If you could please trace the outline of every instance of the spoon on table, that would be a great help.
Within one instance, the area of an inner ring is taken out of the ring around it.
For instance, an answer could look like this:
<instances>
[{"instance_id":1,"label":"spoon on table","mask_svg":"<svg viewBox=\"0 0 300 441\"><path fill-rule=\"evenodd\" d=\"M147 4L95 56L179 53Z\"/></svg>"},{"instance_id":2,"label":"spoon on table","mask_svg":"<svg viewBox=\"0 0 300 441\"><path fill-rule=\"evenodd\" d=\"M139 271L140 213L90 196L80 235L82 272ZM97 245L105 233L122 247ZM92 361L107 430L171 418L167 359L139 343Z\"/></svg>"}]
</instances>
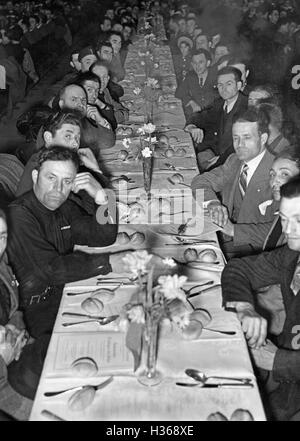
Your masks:
<instances>
[{"instance_id":1,"label":"spoon on table","mask_svg":"<svg viewBox=\"0 0 300 441\"><path fill-rule=\"evenodd\" d=\"M119 316L120 315L112 315L112 316L101 318L102 319L96 318L83 321L67 323L63 323L62 326L67 327L75 325L83 324L88 323L97 322L99 325L103 326L108 324L116 320Z\"/></svg>"},{"instance_id":2,"label":"spoon on table","mask_svg":"<svg viewBox=\"0 0 300 441\"><path fill-rule=\"evenodd\" d=\"M208 384L197 382L199 383L192 383L180 382L176 382L177 387L178 386L189 387L209 388L216 388L233 387L237 387L241 388L246 387L252 387L254 386L250 383L214 383Z\"/></svg>"},{"instance_id":3,"label":"spoon on table","mask_svg":"<svg viewBox=\"0 0 300 441\"><path fill-rule=\"evenodd\" d=\"M205 384L210 378L224 380L235 381L239 382L243 384L251 384L251 379L247 378L236 377L218 376L207 376L202 372L196 369L187 369L186 368L185 373L196 381Z\"/></svg>"},{"instance_id":4,"label":"spoon on table","mask_svg":"<svg viewBox=\"0 0 300 441\"><path fill-rule=\"evenodd\" d=\"M93 389L96 391L102 388L103 388L109 384L113 381L113 375L106 380L98 385L95 386L91 385L86 385L74 387L63 390L52 392L46 392L45 391L44 396L49 397L55 396L72 390L79 390L89 388Z\"/></svg>"},{"instance_id":5,"label":"spoon on table","mask_svg":"<svg viewBox=\"0 0 300 441\"><path fill-rule=\"evenodd\" d=\"M169 182L174 186L178 185L176 184L180 185L190 188L191 188L191 186L187 184L183 183L180 182L176 183L169 177L168 179L167 177L168 182Z\"/></svg>"}]
</instances>

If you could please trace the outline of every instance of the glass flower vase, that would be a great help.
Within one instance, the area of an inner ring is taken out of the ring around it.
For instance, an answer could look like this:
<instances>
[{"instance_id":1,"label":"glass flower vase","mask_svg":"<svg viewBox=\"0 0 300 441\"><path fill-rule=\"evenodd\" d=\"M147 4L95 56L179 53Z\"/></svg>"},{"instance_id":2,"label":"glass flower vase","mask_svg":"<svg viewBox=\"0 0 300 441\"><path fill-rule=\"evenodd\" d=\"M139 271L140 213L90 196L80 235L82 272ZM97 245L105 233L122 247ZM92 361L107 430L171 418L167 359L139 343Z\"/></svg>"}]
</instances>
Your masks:
<instances>
[{"instance_id":1,"label":"glass flower vase","mask_svg":"<svg viewBox=\"0 0 300 441\"><path fill-rule=\"evenodd\" d=\"M152 177L152 173L153 157L151 156L149 157L143 157L143 169L144 187L145 191L149 197L150 194Z\"/></svg>"},{"instance_id":2,"label":"glass flower vase","mask_svg":"<svg viewBox=\"0 0 300 441\"><path fill-rule=\"evenodd\" d=\"M145 356L145 368L138 377L138 381L142 384L149 387L155 386L161 383L162 379L162 375L156 368L159 331L159 321L152 318L150 313L146 318L146 322L144 330L143 341L146 350L144 354Z\"/></svg>"}]
</instances>

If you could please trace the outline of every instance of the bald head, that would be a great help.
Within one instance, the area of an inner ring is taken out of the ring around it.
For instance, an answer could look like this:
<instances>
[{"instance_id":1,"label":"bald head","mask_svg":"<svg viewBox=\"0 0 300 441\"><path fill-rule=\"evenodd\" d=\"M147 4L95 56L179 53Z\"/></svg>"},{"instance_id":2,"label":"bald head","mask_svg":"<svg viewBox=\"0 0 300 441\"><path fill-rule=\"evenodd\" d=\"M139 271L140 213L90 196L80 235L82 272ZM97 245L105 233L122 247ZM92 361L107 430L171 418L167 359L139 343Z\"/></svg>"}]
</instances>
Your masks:
<instances>
[{"instance_id":1,"label":"bald head","mask_svg":"<svg viewBox=\"0 0 300 441\"><path fill-rule=\"evenodd\" d=\"M87 102L87 98L86 93L83 87L79 86L80 85L71 84L62 89L60 93L59 107L62 109L76 110L85 115L86 113Z\"/></svg>"}]
</instances>

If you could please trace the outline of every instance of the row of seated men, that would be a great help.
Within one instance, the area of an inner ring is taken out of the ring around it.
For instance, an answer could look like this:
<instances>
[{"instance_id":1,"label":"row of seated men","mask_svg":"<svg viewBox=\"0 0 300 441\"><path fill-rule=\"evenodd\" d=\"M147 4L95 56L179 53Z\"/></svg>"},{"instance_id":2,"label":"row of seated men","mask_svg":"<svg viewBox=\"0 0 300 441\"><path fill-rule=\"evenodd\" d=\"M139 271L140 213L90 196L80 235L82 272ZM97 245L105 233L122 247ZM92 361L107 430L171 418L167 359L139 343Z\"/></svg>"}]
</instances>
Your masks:
<instances>
[{"instance_id":1,"label":"row of seated men","mask_svg":"<svg viewBox=\"0 0 300 441\"><path fill-rule=\"evenodd\" d=\"M87 112L86 95L78 95L80 88L74 93L75 85L65 87L59 96L58 107L63 110L51 116L39 133L43 146L28 164L22 178L28 187L21 185L19 197L8 206L7 215L1 212L1 234L3 271L10 283L3 282L1 293L4 332L2 337L5 348L9 349L2 357L4 398L10 397L16 391L29 399L33 398L61 297L62 290L65 283L114 271L122 271L121 254L88 255L74 250L74 245L105 246L115 242L118 228L113 213L108 212L107 199L109 185L92 150L79 148L82 131L80 117L69 109L70 103L79 101L81 109ZM237 311L257 367L264 373L270 373L266 382L270 392L268 399L271 417L278 419L297 419L300 406L298 386L299 349L295 341L295 328L298 319L296 273L300 248L297 222L300 212L299 156L294 148L286 148L276 156L267 149L270 132L270 118L262 106L253 107L234 118L232 124L233 151L222 164L195 177L191 185L197 201L199 189L204 191L205 207L213 222L219 226L221 243L228 258L238 257L229 261L222 276L224 306ZM6 327L18 309L22 310L26 328L34 341L25 336L24 325ZM273 319L269 319L270 328L258 307L258 297ZM281 283L281 294L276 287L269 299L265 287ZM11 266L18 280L19 309L17 303L17 291L10 268ZM100 206L102 215L102 222L95 218ZM4 254L8 237L8 255ZM101 154L101 146L93 152ZM267 341L267 334L275 343ZM237 281L232 289L232 279ZM17 393L16 398L24 405ZM241 257L249 254L255 254L250 257ZM10 379L7 384L6 371ZM261 254L263 250L273 250Z\"/></svg>"}]
</instances>

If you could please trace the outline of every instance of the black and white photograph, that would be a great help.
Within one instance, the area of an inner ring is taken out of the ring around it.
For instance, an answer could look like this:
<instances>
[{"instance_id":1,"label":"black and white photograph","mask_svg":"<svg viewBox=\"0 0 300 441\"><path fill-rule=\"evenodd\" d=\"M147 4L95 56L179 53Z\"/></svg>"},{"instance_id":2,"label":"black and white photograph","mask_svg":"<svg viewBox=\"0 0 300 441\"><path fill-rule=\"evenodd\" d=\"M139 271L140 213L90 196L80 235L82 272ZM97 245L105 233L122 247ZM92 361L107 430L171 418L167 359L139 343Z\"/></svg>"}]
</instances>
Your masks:
<instances>
[{"instance_id":1,"label":"black and white photograph","mask_svg":"<svg viewBox=\"0 0 300 441\"><path fill-rule=\"evenodd\" d=\"M200 437L200 422L237 421L269 422L300 421L300 0L0 0L0 421L15 422L39 421L102 422L100 436L129 438L162 437Z\"/></svg>"}]
</instances>

